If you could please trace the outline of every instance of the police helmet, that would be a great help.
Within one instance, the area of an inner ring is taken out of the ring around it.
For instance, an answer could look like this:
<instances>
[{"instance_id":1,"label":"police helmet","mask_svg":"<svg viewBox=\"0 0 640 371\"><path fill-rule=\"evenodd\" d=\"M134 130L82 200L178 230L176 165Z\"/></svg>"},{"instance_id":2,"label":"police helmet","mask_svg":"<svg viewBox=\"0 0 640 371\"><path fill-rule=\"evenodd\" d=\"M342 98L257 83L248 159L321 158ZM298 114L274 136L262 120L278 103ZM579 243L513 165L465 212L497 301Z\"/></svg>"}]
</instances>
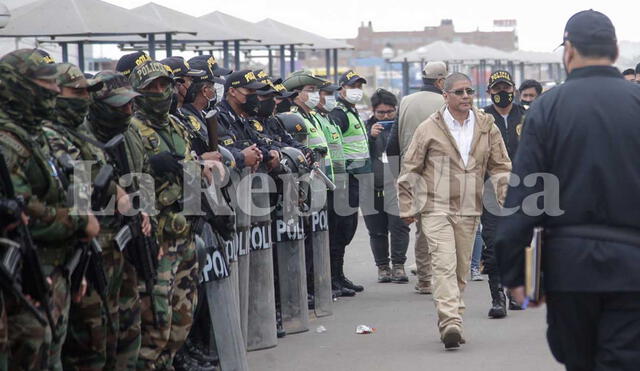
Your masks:
<instances>
[{"instance_id":1,"label":"police helmet","mask_svg":"<svg viewBox=\"0 0 640 371\"><path fill-rule=\"evenodd\" d=\"M276 115L276 116L283 125L286 131L297 141L302 144L306 143L307 138L307 134L306 125L303 119L299 115L292 113L280 113Z\"/></svg>"}]
</instances>

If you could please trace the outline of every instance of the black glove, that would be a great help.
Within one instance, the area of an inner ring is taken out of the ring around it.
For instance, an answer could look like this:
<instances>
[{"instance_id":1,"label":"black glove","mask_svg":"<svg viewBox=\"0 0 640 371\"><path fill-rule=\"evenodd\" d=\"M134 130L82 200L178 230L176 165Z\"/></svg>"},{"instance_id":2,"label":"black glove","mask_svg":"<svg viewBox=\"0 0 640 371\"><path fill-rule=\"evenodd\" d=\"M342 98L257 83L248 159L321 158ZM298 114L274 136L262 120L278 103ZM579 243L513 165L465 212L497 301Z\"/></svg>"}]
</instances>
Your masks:
<instances>
[{"instance_id":1,"label":"black glove","mask_svg":"<svg viewBox=\"0 0 640 371\"><path fill-rule=\"evenodd\" d=\"M323 157L327 155L328 151L327 152L327 148L321 147L316 147L318 148L314 148L313 151Z\"/></svg>"},{"instance_id":2,"label":"black glove","mask_svg":"<svg viewBox=\"0 0 640 371\"><path fill-rule=\"evenodd\" d=\"M153 173L159 176L168 174L172 174L180 177L182 176L183 168L182 164L179 161L184 158L180 156L176 156L168 152L161 152L161 153L154 155L149 158L149 162L151 169Z\"/></svg>"},{"instance_id":3,"label":"black glove","mask_svg":"<svg viewBox=\"0 0 640 371\"><path fill-rule=\"evenodd\" d=\"M215 215L210 218L210 222L214 230L218 232L223 238L228 241L233 239L236 231L234 221L232 217L227 215Z\"/></svg>"},{"instance_id":4,"label":"black glove","mask_svg":"<svg viewBox=\"0 0 640 371\"><path fill-rule=\"evenodd\" d=\"M20 203L12 199L0 199L0 232L6 227L14 223L21 221L21 207Z\"/></svg>"}]
</instances>

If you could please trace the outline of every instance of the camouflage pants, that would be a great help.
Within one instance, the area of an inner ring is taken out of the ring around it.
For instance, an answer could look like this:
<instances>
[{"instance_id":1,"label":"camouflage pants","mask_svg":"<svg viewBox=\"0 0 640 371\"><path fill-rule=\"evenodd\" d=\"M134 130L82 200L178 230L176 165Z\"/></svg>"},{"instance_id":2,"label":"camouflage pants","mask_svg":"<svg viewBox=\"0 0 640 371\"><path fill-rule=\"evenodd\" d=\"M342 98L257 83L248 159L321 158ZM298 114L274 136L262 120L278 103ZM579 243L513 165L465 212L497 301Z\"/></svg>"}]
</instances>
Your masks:
<instances>
[{"instance_id":1,"label":"camouflage pants","mask_svg":"<svg viewBox=\"0 0 640 371\"><path fill-rule=\"evenodd\" d=\"M31 312L18 303L16 299L10 296L5 296L5 305L8 327L8 348L7 352L9 370L40 370L47 369L48 365L48 352L51 342L52 333L49 326L43 326L34 316Z\"/></svg>"},{"instance_id":2,"label":"camouflage pants","mask_svg":"<svg viewBox=\"0 0 640 371\"><path fill-rule=\"evenodd\" d=\"M49 358L49 370L63 371L61 356L63 345L66 339L69 320L70 305L71 301L69 278L61 269L55 269L50 277L52 282L52 301L51 310L56 329L53 335L48 354Z\"/></svg>"},{"instance_id":3,"label":"camouflage pants","mask_svg":"<svg viewBox=\"0 0 640 371\"><path fill-rule=\"evenodd\" d=\"M118 297L119 303L118 313L119 321L119 330L115 352L115 365L111 363L112 358L111 351L112 350L108 349L107 363L106 368L120 370L135 370L141 345L141 308L140 297L138 289L138 280L137 273L134 266L125 260L123 266L122 283Z\"/></svg>"},{"instance_id":4,"label":"camouflage pants","mask_svg":"<svg viewBox=\"0 0 640 371\"><path fill-rule=\"evenodd\" d=\"M83 297L80 303L71 303L69 330L63 353L64 370L102 370L106 368L108 348L113 348L113 358L115 358L115 348L117 340L117 334L112 327L108 325L105 314L103 302L95 290L89 289L87 295ZM122 283L122 270L124 258L113 242L113 233L106 232L100 235L99 240L103 248L103 259L105 271L108 280L107 303L114 327L118 329L118 303L119 287Z\"/></svg>"},{"instance_id":5,"label":"camouflage pants","mask_svg":"<svg viewBox=\"0 0 640 371\"><path fill-rule=\"evenodd\" d=\"M188 336L193 320L193 315L197 302L198 267L194 242L192 238L179 240L167 246L163 245L165 253L159 264L157 282L154 288L154 299L152 303L148 296L142 296L142 345L138 362L138 369L145 369L172 370L173 358ZM154 305L158 315L158 328L154 327L151 305ZM139 285L139 290L144 290L143 286Z\"/></svg>"}]
</instances>

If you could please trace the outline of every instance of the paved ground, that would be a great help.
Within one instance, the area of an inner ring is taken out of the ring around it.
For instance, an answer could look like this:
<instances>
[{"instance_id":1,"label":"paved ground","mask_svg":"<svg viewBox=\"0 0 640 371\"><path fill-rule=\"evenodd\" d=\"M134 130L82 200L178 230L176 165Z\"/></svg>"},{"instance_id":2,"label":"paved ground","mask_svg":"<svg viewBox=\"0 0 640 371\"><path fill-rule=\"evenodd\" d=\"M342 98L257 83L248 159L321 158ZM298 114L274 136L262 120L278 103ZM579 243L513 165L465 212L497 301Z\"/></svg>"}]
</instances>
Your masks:
<instances>
[{"instance_id":1,"label":"paved ground","mask_svg":"<svg viewBox=\"0 0 640 371\"><path fill-rule=\"evenodd\" d=\"M365 291L354 298L342 299L334 303L334 316L312 320L310 332L284 337L276 348L249 353L250 370L255 371L384 371L423 370L470 371L482 370L489 371L515 370L522 371L560 371L564 368L552 358L545 341L545 308L510 313L504 320L489 320L486 315L489 307L489 295L487 282L470 282L465 295L467 310L465 317L465 335L468 343L456 351L444 351L437 332L435 310L431 297L414 294L415 276L410 277L411 282L407 285L376 283L376 272L368 242L368 237L364 223L361 218L358 232L347 253L346 264L348 275L353 281L365 285ZM364 324L377 328L376 334L368 335L355 335L355 326ZM328 330L320 334L315 331L320 324ZM413 252L411 243L408 264L413 262Z\"/></svg>"}]
</instances>

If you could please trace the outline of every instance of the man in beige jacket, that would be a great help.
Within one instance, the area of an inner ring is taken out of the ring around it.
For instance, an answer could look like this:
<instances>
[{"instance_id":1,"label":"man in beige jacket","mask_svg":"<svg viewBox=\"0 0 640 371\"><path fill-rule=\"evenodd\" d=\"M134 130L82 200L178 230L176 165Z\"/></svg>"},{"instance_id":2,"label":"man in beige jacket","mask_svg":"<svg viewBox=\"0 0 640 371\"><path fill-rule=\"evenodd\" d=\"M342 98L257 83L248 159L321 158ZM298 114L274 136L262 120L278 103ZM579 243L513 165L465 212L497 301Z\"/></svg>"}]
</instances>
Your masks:
<instances>
[{"instance_id":1,"label":"man in beige jacket","mask_svg":"<svg viewBox=\"0 0 640 371\"><path fill-rule=\"evenodd\" d=\"M462 317L465 307L462 296L470 266L471 252L477 226L482 210L482 198L485 175L491 174L500 203L504 199L511 163L499 129L495 126L493 116L472 108L474 93L470 79L465 74L455 73L446 78L444 93L445 105L419 126L402 161L402 171L398 181L398 193L401 218L409 224L420 219L421 227L427 237L433 272L432 280L434 301L438 312L438 327L446 349L459 347L465 341L462 336Z\"/></svg>"}]
</instances>

